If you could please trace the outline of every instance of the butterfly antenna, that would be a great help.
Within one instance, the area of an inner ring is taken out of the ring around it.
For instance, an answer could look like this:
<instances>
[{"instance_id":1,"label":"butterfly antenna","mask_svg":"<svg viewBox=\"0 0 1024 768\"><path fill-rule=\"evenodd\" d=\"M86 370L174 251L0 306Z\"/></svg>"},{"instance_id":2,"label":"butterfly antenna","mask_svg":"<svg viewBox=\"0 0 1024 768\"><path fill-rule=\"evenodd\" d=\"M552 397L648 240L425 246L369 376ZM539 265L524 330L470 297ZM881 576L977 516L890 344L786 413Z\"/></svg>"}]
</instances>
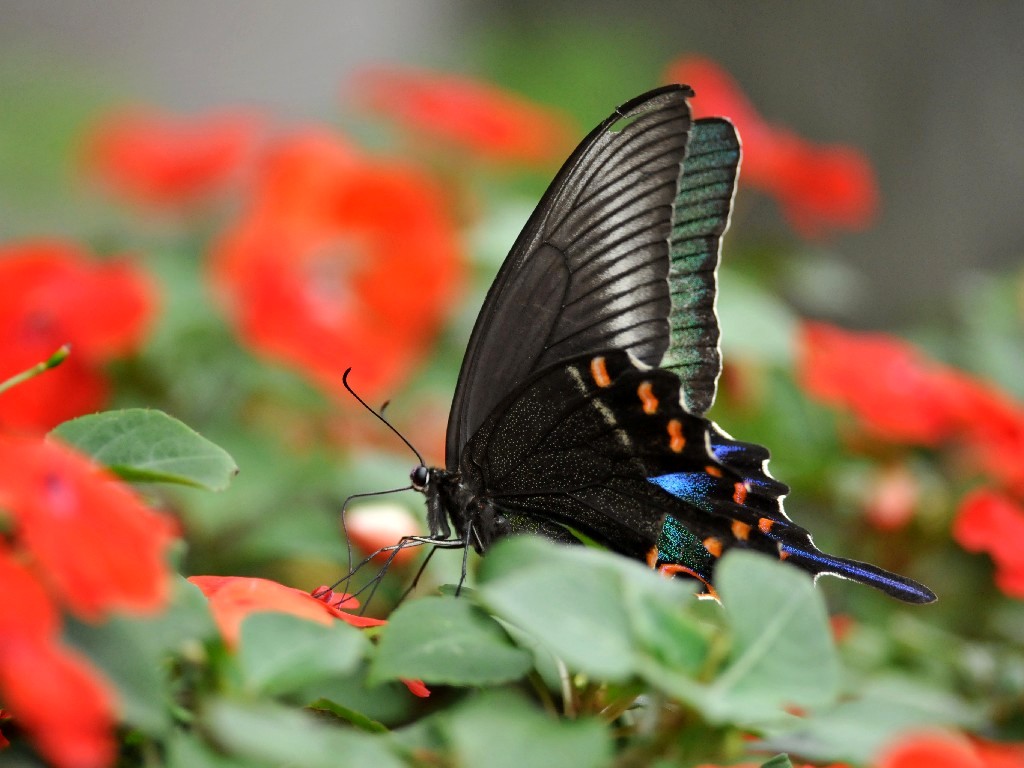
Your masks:
<instances>
[{"instance_id":1,"label":"butterfly antenna","mask_svg":"<svg viewBox=\"0 0 1024 768\"><path fill-rule=\"evenodd\" d=\"M343 385L348 392L367 410L372 414L386 426L405 443L408 448L414 453L418 460L420 465L425 465L422 456L410 442L379 412L375 410L370 406L352 389L347 380L352 368L350 367L343 373Z\"/></svg>"}]
</instances>

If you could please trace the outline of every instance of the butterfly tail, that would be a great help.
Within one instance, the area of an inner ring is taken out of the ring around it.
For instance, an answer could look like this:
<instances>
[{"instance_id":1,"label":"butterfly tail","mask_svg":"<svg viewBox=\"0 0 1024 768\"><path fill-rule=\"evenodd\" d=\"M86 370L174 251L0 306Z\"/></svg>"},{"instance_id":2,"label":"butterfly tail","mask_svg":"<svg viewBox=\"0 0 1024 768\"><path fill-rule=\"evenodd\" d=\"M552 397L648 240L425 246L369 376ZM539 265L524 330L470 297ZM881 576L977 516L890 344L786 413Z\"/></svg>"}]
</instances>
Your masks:
<instances>
[{"instance_id":1,"label":"butterfly tail","mask_svg":"<svg viewBox=\"0 0 1024 768\"><path fill-rule=\"evenodd\" d=\"M801 547L779 542L779 554L788 562L798 566L814 574L816 578L821 575L831 575L850 580L876 588L890 596L908 603L921 604L936 601L936 595L930 589L911 579L864 562L828 555L813 547Z\"/></svg>"}]
</instances>

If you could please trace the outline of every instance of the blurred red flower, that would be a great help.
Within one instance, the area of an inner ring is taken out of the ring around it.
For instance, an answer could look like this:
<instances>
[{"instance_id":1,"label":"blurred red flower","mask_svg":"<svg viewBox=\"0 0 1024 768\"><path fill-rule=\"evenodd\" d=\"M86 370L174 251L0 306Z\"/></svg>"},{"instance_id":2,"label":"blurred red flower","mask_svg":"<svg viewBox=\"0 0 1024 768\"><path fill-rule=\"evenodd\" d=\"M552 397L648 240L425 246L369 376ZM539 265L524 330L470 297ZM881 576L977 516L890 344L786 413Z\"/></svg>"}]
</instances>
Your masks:
<instances>
[{"instance_id":1,"label":"blurred red flower","mask_svg":"<svg viewBox=\"0 0 1024 768\"><path fill-rule=\"evenodd\" d=\"M903 528L911 521L920 502L921 492L920 483L908 466L902 463L879 468L872 476L864 490L863 509L866 520L877 529L884 531L893 531Z\"/></svg>"},{"instance_id":2,"label":"blurred red flower","mask_svg":"<svg viewBox=\"0 0 1024 768\"><path fill-rule=\"evenodd\" d=\"M883 334L849 332L823 323L804 323L800 337L800 358L798 362L798 379L808 394L824 403L849 409L872 436L891 441L933 446L947 438L963 424L965 409L970 408L965 396L968 386L966 376L926 359L909 344Z\"/></svg>"},{"instance_id":3,"label":"blurred red flower","mask_svg":"<svg viewBox=\"0 0 1024 768\"><path fill-rule=\"evenodd\" d=\"M188 580L199 588L208 599L211 611L226 644L231 648L237 648L240 636L242 622L251 614L265 612L285 613L325 625L331 625L336 618L358 627L383 625L385 621L360 616L343 611L337 606L357 607L358 603L344 595L342 600L329 603L301 590L289 587L267 579L229 576L191 576Z\"/></svg>"},{"instance_id":4,"label":"blurred red flower","mask_svg":"<svg viewBox=\"0 0 1024 768\"><path fill-rule=\"evenodd\" d=\"M0 435L0 506L11 523L11 539L58 597L74 614L91 621L111 611L151 612L161 609L168 599L169 579L165 557L174 535L170 520L146 507L133 492L93 462L57 442Z\"/></svg>"},{"instance_id":5,"label":"blurred red flower","mask_svg":"<svg viewBox=\"0 0 1024 768\"><path fill-rule=\"evenodd\" d=\"M362 396L374 399L393 391L426 352L459 293L464 267L454 225L445 209L442 192L427 178L410 166L366 158L324 133L307 132L284 139L269 155L260 170L250 211L218 244L212 264L212 277L242 338L259 353L303 371L328 392L340 395L344 370L353 367L353 383Z\"/></svg>"},{"instance_id":6,"label":"blurred red flower","mask_svg":"<svg viewBox=\"0 0 1024 768\"><path fill-rule=\"evenodd\" d=\"M876 768L1020 768L1024 763L1024 744L999 744L977 740L969 740L957 735L938 733L924 733L906 736L885 750L876 764Z\"/></svg>"},{"instance_id":7,"label":"blurred red flower","mask_svg":"<svg viewBox=\"0 0 1024 768\"><path fill-rule=\"evenodd\" d=\"M573 133L571 123L564 115L549 107L542 107L491 85L462 76L398 68L373 68L356 75L354 87L356 101L370 111L395 121L406 129L466 150L485 160L502 163L545 166L562 158L571 144Z\"/></svg>"},{"instance_id":8,"label":"blurred red flower","mask_svg":"<svg viewBox=\"0 0 1024 768\"><path fill-rule=\"evenodd\" d=\"M195 203L222 191L234 179L251 156L261 130L261 121L251 114L239 112L224 112L188 117L171 115L152 110L134 110L109 115L94 128L85 143L85 162L87 170L115 194L134 202L155 206L183 206Z\"/></svg>"},{"instance_id":9,"label":"blurred red flower","mask_svg":"<svg viewBox=\"0 0 1024 768\"><path fill-rule=\"evenodd\" d=\"M1024 599L1024 508L1019 503L1002 493L991 489L978 489L967 495L961 502L952 529L953 538L964 548L973 552L987 552L996 564L996 584L1008 596Z\"/></svg>"},{"instance_id":10,"label":"blurred red flower","mask_svg":"<svg viewBox=\"0 0 1024 768\"><path fill-rule=\"evenodd\" d=\"M42 432L67 419L98 409L106 398L107 385L99 365L113 357L129 353L139 346L156 304L155 288L145 274L125 261L94 263L79 246L61 241L38 240L0 246L0 382L44 360L66 342L72 345L71 355L62 364L39 377L0 394L0 428Z\"/></svg>"},{"instance_id":11,"label":"blurred red flower","mask_svg":"<svg viewBox=\"0 0 1024 768\"><path fill-rule=\"evenodd\" d=\"M693 102L694 117L722 116L730 119L736 125L743 143L742 177L744 182L775 197L791 225L805 237L820 237L832 229L861 230L872 222L878 206L878 188L873 169L864 155L854 148L842 145L816 145L801 138L791 131L764 120L731 76L715 62L701 56L685 56L670 63L667 72L667 80L690 84L697 94Z\"/></svg>"},{"instance_id":12,"label":"blurred red flower","mask_svg":"<svg viewBox=\"0 0 1024 768\"><path fill-rule=\"evenodd\" d=\"M59 643L59 614L50 596L38 578L4 545L0 545L0 698L9 709L5 714L14 716L43 755L59 768L90 768L110 765L114 755L113 727L115 718L113 696L106 684L84 659Z\"/></svg>"},{"instance_id":13,"label":"blurred red flower","mask_svg":"<svg viewBox=\"0 0 1024 768\"><path fill-rule=\"evenodd\" d=\"M370 554L389 546L395 545L402 537L422 534L421 526L415 517L405 507L395 503L373 502L363 504L347 512L345 522L345 533L353 545L361 551ZM390 560L393 565L403 565L415 558L418 552L418 547L408 547L394 552L386 551L377 553L376 559L380 561Z\"/></svg>"},{"instance_id":14,"label":"blurred red flower","mask_svg":"<svg viewBox=\"0 0 1024 768\"><path fill-rule=\"evenodd\" d=\"M989 476L1019 495L1024 495L1024 407L1006 395L985 384L977 383L968 389L965 398L969 405L969 417L965 420L963 432L963 451L973 468Z\"/></svg>"},{"instance_id":15,"label":"blurred red flower","mask_svg":"<svg viewBox=\"0 0 1024 768\"><path fill-rule=\"evenodd\" d=\"M115 705L113 691L82 656L53 642L45 643L17 642L3 645L0 667L0 688L5 702L41 754L57 768L104 768L112 764L115 756L113 729L115 721Z\"/></svg>"}]
</instances>

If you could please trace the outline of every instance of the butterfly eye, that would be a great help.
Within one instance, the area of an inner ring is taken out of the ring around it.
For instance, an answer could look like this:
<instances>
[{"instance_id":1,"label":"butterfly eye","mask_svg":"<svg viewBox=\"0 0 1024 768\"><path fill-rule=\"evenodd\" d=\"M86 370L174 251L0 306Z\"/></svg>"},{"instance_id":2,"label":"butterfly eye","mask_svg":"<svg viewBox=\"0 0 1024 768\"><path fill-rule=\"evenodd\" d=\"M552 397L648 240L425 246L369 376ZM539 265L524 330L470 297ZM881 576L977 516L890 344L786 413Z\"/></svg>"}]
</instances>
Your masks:
<instances>
[{"instance_id":1,"label":"butterfly eye","mask_svg":"<svg viewBox=\"0 0 1024 768\"><path fill-rule=\"evenodd\" d=\"M429 479L429 471L426 466L421 464L413 469L410 474L410 478L414 489L421 491L427 486Z\"/></svg>"}]
</instances>

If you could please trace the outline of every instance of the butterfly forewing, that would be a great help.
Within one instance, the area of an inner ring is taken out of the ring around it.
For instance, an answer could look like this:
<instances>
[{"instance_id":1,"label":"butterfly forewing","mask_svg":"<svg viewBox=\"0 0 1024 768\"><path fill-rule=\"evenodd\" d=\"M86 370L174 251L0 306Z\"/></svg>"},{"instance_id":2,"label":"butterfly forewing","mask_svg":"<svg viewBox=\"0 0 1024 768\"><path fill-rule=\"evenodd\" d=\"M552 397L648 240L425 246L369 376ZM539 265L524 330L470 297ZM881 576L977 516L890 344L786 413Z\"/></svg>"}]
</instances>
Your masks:
<instances>
[{"instance_id":1,"label":"butterfly forewing","mask_svg":"<svg viewBox=\"0 0 1024 768\"><path fill-rule=\"evenodd\" d=\"M668 241L671 225L671 212L690 127L686 86L668 86L640 97L624 105L588 135L559 172L511 250L485 300L467 348L449 420L446 452L448 469L457 468L462 448L503 398L533 373L563 360L609 348L627 350L648 364L657 364L668 347L668 318L671 307L668 285Z\"/></svg>"}]
</instances>

